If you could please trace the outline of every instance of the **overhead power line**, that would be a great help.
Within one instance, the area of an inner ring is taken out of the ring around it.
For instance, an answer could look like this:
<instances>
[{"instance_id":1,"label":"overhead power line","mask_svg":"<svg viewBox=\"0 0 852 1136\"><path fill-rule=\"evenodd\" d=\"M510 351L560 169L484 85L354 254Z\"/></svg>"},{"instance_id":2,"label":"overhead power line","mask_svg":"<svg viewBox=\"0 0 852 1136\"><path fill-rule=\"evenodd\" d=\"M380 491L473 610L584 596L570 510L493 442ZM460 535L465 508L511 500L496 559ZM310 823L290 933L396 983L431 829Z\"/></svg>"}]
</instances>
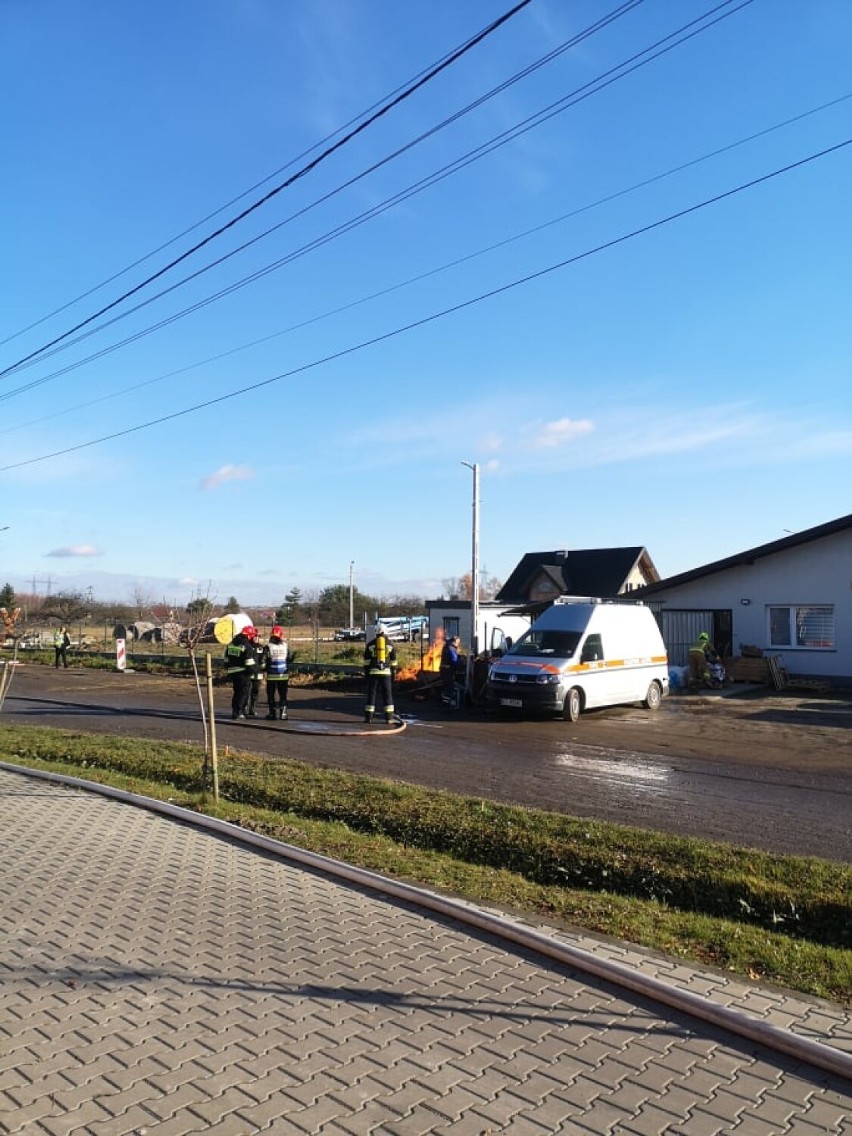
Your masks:
<instances>
[{"instance_id":1,"label":"overhead power line","mask_svg":"<svg viewBox=\"0 0 852 1136\"><path fill-rule=\"evenodd\" d=\"M230 220L161 268L102 308L63 333L8 367L0 371L0 377L48 349L114 308L175 267L246 218L284 190L306 175L333 154L465 55L529 4L532 0L519 0L512 8L492 22L372 114L284 181L276 186Z\"/></svg>"},{"instance_id":2,"label":"overhead power line","mask_svg":"<svg viewBox=\"0 0 852 1136\"><path fill-rule=\"evenodd\" d=\"M254 237L158 292L92 328L82 330L90 320L78 326L79 334L72 338L65 337L0 372L1 378L39 363L107 329L222 264L351 187L482 105L487 101L602 29L645 1L626 0L622 4L528 66L348 180ZM15 389L0 397L9 397L55 378L157 330L225 296L286 263L350 230L454 171L453 164L354 219L347 222L279 261L247 277L130 337L39 380ZM459 169L467 163L470 153L457 160ZM474 153L478 158L491 150L481 147ZM736 0L723 0L722 7L732 4ZM739 0L740 7L754 0ZM511 139L504 133L505 142ZM535 122L525 128L530 130ZM687 28L698 21L691 21Z\"/></svg>"},{"instance_id":3,"label":"overhead power line","mask_svg":"<svg viewBox=\"0 0 852 1136\"><path fill-rule=\"evenodd\" d=\"M852 91L732 142L684 162L526 229L427 270L263 336L135 384L18 424L0 429L0 435L17 432L81 409L85 409L179 376L305 328L393 293L505 247L694 167L790 126L852 98Z\"/></svg>"},{"instance_id":4,"label":"overhead power line","mask_svg":"<svg viewBox=\"0 0 852 1136\"><path fill-rule=\"evenodd\" d=\"M458 48L454 48L396 88L354 116L314 144L180 232L103 280L26 326L0 340L1 347L55 317L82 300L87 298L178 242L280 175L286 170L327 144L424 75L436 64L447 59Z\"/></svg>"},{"instance_id":5,"label":"overhead power line","mask_svg":"<svg viewBox=\"0 0 852 1136\"><path fill-rule=\"evenodd\" d=\"M506 293L660 228L808 164L838 152L852 144L850 138L685 208L508 283L387 332L276 375L182 409L106 435L28 459L0 466L0 472L6 472L82 450L180 418L258 390L377 345Z\"/></svg>"},{"instance_id":6,"label":"overhead power line","mask_svg":"<svg viewBox=\"0 0 852 1136\"><path fill-rule=\"evenodd\" d=\"M2 401L51 381L166 327L260 279L281 267L315 250L431 186L614 83L686 42L751 4L755 0L724 0L720 4L633 55L589 82L426 177L274 262L131 335L60 369L0 395ZM236 249L97 327L84 332L74 340L53 350L51 355L77 343L136 312L228 259L242 249ZM390 159L386 158L321 199L326 200ZM315 206L316 202L247 243L252 244ZM571 42L589 34L591 29L587 29Z\"/></svg>"}]
</instances>

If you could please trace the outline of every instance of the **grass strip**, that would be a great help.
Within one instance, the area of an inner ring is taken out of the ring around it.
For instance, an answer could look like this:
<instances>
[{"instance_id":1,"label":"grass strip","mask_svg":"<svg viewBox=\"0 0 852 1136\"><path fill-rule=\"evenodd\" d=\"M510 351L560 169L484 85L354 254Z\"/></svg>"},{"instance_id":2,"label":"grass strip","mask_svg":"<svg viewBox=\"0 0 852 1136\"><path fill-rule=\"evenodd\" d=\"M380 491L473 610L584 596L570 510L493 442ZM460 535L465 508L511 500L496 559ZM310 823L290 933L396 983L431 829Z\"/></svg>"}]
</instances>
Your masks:
<instances>
[{"instance_id":1,"label":"grass strip","mask_svg":"<svg viewBox=\"0 0 852 1136\"><path fill-rule=\"evenodd\" d=\"M852 951L832 939L849 933L852 869L812 858L777 857L760 852L484 802L315 767L292 761L272 761L247 754L236 754L220 762L220 788L224 798L217 805L199 789L202 754L195 746L103 737L42 728L0 727L0 759L77 775L182 805L353 864L515 913L618 938L673 955L852 1005ZM736 903L730 914L705 909L724 905L703 899L697 879L728 897L783 901L799 912L822 912L809 935L802 935L802 918L760 923L757 905ZM665 880L691 878L693 885L680 891L701 903L673 905ZM827 941L818 934L826 912L837 910L843 927L832 926ZM551 877L560 857L566 870Z\"/></svg>"}]
</instances>

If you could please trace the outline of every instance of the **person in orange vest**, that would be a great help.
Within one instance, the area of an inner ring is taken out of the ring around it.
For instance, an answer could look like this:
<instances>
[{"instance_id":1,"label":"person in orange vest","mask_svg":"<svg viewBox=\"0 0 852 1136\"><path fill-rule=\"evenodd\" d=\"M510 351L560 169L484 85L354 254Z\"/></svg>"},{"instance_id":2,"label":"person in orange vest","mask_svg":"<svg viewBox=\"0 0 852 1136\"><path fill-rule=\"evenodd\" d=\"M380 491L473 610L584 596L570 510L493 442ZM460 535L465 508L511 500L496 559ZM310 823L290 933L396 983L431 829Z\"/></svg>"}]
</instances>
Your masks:
<instances>
[{"instance_id":1,"label":"person in orange vest","mask_svg":"<svg viewBox=\"0 0 852 1136\"><path fill-rule=\"evenodd\" d=\"M376 711L377 697L381 693L386 724L393 725L395 718L392 684L397 662L395 647L388 637L387 631L383 624L378 623L368 635L364 653L364 670L367 681L367 692L364 713L364 722L371 722Z\"/></svg>"}]
</instances>

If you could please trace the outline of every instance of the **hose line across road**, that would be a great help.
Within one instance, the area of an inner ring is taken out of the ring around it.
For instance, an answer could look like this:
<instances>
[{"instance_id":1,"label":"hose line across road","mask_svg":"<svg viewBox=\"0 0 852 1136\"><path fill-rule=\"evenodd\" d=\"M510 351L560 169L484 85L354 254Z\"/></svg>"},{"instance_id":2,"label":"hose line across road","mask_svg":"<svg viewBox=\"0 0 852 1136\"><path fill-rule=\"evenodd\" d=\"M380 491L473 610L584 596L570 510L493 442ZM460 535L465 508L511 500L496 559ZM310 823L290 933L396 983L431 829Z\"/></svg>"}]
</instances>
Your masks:
<instances>
[{"instance_id":1,"label":"hose line across road","mask_svg":"<svg viewBox=\"0 0 852 1136\"><path fill-rule=\"evenodd\" d=\"M4 854L0 863L4 916L0 1078L0 1132L60 1136L188 1136L192 1133L428 1134L667 1133L844 1133L852 1110L852 1026L838 1006L747 984L588 936L550 933L293 848L182 809L85 782L3 765L0 770Z\"/></svg>"},{"instance_id":2,"label":"hose line across road","mask_svg":"<svg viewBox=\"0 0 852 1136\"><path fill-rule=\"evenodd\" d=\"M314 683L292 687L289 722L230 721L230 688L216 687L218 742L272 758L282 757L490 800L636 826L650 830L742 845L784 855L805 855L852 864L852 700L849 695L826 698L783 696L757 689L748 697L696 696L667 698L656 713L634 705L587 713L575 724L549 719L503 719L480 708L449 714L437 698L418 700L399 683L394 693L399 726L363 723L364 692L358 683L329 686ZM198 697L189 678L25 665L16 668L2 711L8 725L44 725L101 734L203 743Z\"/></svg>"}]
</instances>

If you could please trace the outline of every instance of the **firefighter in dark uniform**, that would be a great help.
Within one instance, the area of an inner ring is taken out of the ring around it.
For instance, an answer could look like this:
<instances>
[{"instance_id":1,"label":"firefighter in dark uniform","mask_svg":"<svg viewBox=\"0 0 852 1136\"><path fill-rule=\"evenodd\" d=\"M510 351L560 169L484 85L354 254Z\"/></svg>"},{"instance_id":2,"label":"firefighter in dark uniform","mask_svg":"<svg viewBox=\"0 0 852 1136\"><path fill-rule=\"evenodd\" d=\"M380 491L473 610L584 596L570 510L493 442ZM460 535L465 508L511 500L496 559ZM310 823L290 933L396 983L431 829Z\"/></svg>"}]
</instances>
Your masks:
<instances>
[{"instance_id":1,"label":"firefighter in dark uniform","mask_svg":"<svg viewBox=\"0 0 852 1136\"><path fill-rule=\"evenodd\" d=\"M226 674L232 684L232 720L243 719L248 715L253 675L256 665L256 657L254 643L256 632L253 627L248 627L239 632L225 649Z\"/></svg>"},{"instance_id":2,"label":"firefighter in dark uniform","mask_svg":"<svg viewBox=\"0 0 852 1136\"><path fill-rule=\"evenodd\" d=\"M379 622L369 635L364 652L364 669L367 682L367 692L363 719L368 723L372 721L376 710L377 696L381 694L386 724L390 725L394 723L395 710L392 690L393 676L397 665L396 650L389 638L385 627Z\"/></svg>"},{"instance_id":3,"label":"firefighter in dark uniform","mask_svg":"<svg viewBox=\"0 0 852 1136\"><path fill-rule=\"evenodd\" d=\"M275 624L272 629L268 644L264 647L263 662L265 674L268 709L267 718L273 720L288 720L287 705L289 676L288 667L288 645L284 638L284 627Z\"/></svg>"},{"instance_id":4,"label":"firefighter in dark uniform","mask_svg":"<svg viewBox=\"0 0 852 1136\"><path fill-rule=\"evenodd\" d=\"M259 643L257 629L251 626L244 629L244 633L250 638L254 649L255 663L251 675L251 680L247 713L247 717L257 717L257 711L256 707L261 688L265 663L265 646Z\"/></svg>"},{"instance_id":5,"label":"firefighter in dark uniform","mask_svg":"<svg viewBox=\"0 0 852 1136\"><path fill-rule=\"evenodd\" d=\"M717 657L711 643L709 634L705 631L701 631L689 649L689 690L695 690L706 684L708 679L707 668L708 661L712 661Z\"/></svg>"}]
</instances>

